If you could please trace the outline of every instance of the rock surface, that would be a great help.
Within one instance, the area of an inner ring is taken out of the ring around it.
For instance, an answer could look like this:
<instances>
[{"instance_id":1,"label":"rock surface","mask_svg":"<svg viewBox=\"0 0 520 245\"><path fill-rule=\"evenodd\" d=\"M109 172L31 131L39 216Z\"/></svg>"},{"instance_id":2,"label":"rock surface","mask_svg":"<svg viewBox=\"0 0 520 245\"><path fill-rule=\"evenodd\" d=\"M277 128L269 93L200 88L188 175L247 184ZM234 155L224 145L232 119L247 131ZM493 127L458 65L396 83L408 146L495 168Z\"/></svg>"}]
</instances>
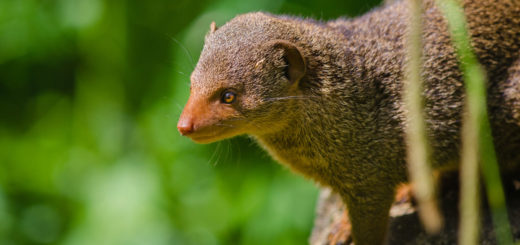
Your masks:
<instances>
[{"instance_id":1,"label":"rock surface","mask_svg":"<svg viewBox=\"0 0 520 245\"><path fill-rule=\"evenodd\" d=\"M419 219L413 199L410 194L409 187L399 188L397 196L390 212L391 217L388 238L388 245L421 244L430 244L434 245L457 244L458 212L458 200L459 196L457 175L454 174L440 178L439 200L444 218L444 226L441 232L435 235L430 235L425 232ZM345 208L340 197L327 188L323 188L319 197L314 228L309 241L311 245L346 245L353 244L350 235L350 225ZM507 198L507 203L514 241L520 241L520 181L508 177L504 182L504 186ZM484 193L482 192L481 208L482 212L481 217L480 244L497 244L493 230L493 226Z\"/></svg>"}]
</instances>

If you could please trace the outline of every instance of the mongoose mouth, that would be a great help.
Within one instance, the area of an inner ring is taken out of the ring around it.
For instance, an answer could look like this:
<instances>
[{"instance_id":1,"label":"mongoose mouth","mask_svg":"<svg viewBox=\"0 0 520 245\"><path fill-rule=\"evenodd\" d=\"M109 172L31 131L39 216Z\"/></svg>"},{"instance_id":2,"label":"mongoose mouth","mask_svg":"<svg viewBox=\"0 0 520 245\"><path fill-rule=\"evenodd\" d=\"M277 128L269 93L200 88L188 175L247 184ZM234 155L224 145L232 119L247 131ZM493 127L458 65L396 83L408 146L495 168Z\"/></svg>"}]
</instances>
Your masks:
<instances>
[{"instance_id":1,"label":"mongoose mouth","mask_svg":"<svg viewBox=\"0 0 520 245\"><path fill-rule=\"evenodd\" d=\"M206 127L192 130L188 133L184 132L180 129L179 130L182 135L188 137L196 143L205 144L211 143L220 140L232 137L236 135L233 131L227 128L215 125L213 125Z\"/></svg>"},{"instance_id":2,"label":"mongoose mouth","mask_svg":"<svg viewBox=\"0 0 520 245\"><path fill-rule=\"evenodd\" d=\"M195 142L203 144L211 143L219 140L219 137L215 135L210 135L206 136L203 135L199 136L193 136L189 138L191 139Z\"/></svg>"}]
</instances>

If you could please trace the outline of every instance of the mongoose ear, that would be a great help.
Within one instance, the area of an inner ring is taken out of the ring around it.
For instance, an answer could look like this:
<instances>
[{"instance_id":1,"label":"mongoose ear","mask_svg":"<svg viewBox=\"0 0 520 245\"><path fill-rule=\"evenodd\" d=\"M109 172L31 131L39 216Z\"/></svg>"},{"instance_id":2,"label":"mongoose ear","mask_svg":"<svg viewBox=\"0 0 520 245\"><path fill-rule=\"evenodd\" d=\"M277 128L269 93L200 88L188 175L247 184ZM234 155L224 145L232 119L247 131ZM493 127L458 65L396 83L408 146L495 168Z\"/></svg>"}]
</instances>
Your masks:
<instances>
[{"instance_id":1,"label":"mongoose ear","mask_svg":"<svg viewBox=\"0 0 520 245\"><path fill-rule=\"evenodd\" d=\"M215 21L212 21L210 25L210 33L214 33L218 28L216 25Z\"/></svg>"},{"instance_id":2,"label":"mongoose ear","mask_svg":"<svg viewBox=\"0 0 520 245\"><path fill-rule=\"evenodd\" d=\"M269 42L271 46L277 49L282 49L284 53L284 58L288 62L287 72L288 78L291 83L294 84L298 83L304 76L306 72L306 63L303 54L299 48L294 44L288 41L282 40L274 40Z\"/></svg>"}]
</instances>

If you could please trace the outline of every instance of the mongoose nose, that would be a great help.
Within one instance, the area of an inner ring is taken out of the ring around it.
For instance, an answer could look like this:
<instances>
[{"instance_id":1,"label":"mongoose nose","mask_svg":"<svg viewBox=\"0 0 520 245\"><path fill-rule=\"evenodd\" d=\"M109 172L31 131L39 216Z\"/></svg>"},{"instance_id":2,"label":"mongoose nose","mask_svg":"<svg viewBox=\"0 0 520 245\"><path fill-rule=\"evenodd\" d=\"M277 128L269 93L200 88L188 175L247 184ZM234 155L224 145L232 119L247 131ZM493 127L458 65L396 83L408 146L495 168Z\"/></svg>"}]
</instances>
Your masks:
<instances>
[{"instance_id":1,"label":"mongoose nose","mask_svg":"<svg viewBox=\"0 0 520 245\"><path fill-rule=\"evenodd\" d=\"M187 135L193 132L193 124L192 120L186 119L181 118L178 123L177 128L181 135Z\"/></svg>"}]
</instances>

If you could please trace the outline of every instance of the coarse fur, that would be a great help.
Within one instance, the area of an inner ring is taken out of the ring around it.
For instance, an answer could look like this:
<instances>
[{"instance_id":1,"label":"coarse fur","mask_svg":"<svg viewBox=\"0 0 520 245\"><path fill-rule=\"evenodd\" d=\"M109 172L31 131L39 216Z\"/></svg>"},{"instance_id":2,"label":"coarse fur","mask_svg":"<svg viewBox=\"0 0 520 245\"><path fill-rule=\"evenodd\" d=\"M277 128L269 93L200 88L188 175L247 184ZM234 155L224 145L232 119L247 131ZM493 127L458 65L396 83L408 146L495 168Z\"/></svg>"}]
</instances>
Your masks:
<instances>
[{"instance_id":1,"label":"coarse fur","mask_svg":"<svg viewBox=\"0 0 520 245\"><path fill-rule=\"evenodd\" d=\"M218 28L213 25L205 40L205 45L191 79L191 95L179 122L179 131L198 142L207 143L241 134L251 134L278 161L323 185L330 186L341 195L349 210L355 244L359 245L383 243L387 226L388 211L392 202L396 185L407 180L404 135L406 124L402 98L403 73L405 61L405 37L407 32L408 10L405 0L354 19L340 19L328 22L274 15L259 12L240 15ZM520 160L520 3L516 0L467 0L463 2L474 51L487 72L488 84L488 108L499 161L504 169L517 166ZM464 103L464 86L461 73L445 20L432 0L426 0L424 4L423 55L423 70L426 124L435 168L457 168L460 148L460 134ZM223 103L220 96L227 91L232 91L237 97L232 103Z\"/></svg>"}]
</instances>

